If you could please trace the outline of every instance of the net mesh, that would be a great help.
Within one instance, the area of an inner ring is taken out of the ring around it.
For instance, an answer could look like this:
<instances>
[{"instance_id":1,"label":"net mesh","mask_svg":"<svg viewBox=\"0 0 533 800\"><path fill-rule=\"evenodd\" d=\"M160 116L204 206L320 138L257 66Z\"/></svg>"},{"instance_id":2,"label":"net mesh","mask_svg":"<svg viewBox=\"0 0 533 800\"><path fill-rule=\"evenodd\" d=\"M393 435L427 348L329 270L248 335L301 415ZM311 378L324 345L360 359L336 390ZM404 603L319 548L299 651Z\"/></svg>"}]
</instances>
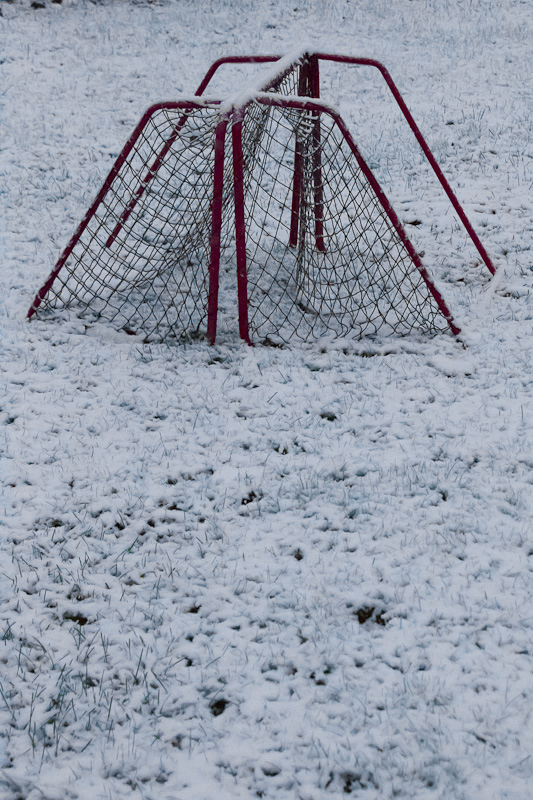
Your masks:
<instances>
[{"instance_id":1,"label":"net mesh","mask_svg":"<svg viewBox=\"0 0 533 800\"><path fill-rule=\"evenodd\" d=\"M255 340L313 339L328 333L353 336L445 330L448 326L426 284L360 166L335 118L329 112L292 107L287 97L312 95L312 83L306 63L300 61L262 85L265 91L231 116L224 144L221 253L225 267L221 271L219 313L235 315L235 286L234 201L231 125L244 114L242 130L243 178L249 332ZM67 306L89 319L104 319L129 332L142 333L146 339L178 339L204 334L207 318L216 132L222 117L219 103L184 103L158 107L148 117L116 175L111 179L55 280L49 282L40 307L44 312ZM264 102L272 91L278 96Z\"/></svg>"},{"instance_id":2,"label":"net mesh","mask_svg":"<svg viewBox=\"0 0 533 800\"><path fill-rule=\"evenodd\" d=\"M283 72L272 80L266 81L262 88L262 91L274 93L285 96L310 96L310 90L305 69L305 62L301 61L296 61L290 68Z\"/></svg>"},{"instance_id":3,"label":"net mesh","mask_svg":"<svg viewBox=\"0 0 533 800\"><path fill-rule=\"evenodd\" d=\"M397 333L404 334L415 329L434 332L447 329L447 323L376 194L361 170L341 130L330 114L256 103L248 106L244 123L243 146L246 179L245 206L249 324L252 335L258 339L306 340L329 333L357 336ZM254 135L252 160L248 158L250 130ZM295 194L298 209L295 234Z\"/></svg>"},{"instance_id":4,"label":"net mesh","mask_svg":"<svg viewBox=\"0 0 533 800\"><path fill-rule=\"evenodd\" d=\"M112 321L116 327L163 339L198 333L204 328L206 318L215 132L219 116L217 108L161 108L150 116L128 157L122 165L41 305L44 311L60 306L76 307L83 315ZM224 182L226 199L230 195L229 176Z\"/></svg>"}]
</instances>

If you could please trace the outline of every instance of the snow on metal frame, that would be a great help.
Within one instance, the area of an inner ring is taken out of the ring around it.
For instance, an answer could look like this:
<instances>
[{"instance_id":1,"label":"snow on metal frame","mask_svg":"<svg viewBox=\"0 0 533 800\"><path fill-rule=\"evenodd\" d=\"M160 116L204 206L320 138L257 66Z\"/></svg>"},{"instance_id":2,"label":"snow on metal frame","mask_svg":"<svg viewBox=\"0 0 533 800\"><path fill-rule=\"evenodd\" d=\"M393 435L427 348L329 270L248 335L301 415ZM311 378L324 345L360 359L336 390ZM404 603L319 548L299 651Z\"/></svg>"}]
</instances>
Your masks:
<instances>
[{"instance_id":1,"label":"snow on metal frame","mask_svg":"<svg viewBox=\"0 0 533 800\"><path fill-rule=\"evenodd\" d=\"M489 269L494 272L492 264L444 177L385 67L375 60L324 53L311 53L304 47L282 57L266 55L225 57L214 63L197 89L195 101L202 103L199 99L217 69L225 63L273 63L261 78L220 103L222 117L229 117L252 102L262 90L273 94L278 90L283 79L300 69L300 79L296 78L298 95L319 96L319 82L318 63L319 59L377 67L382 74L429 161ZM332 114L366 177L375 190L388 216L453 332L459 332L439 292L434 286L386 197L368 168L340 117L331 107L323 106L322 111ZM156 107L154 106L146 112L115 164L96 199L63 253L47 281L37 295L28 313L29 318L34 314L54 282L134 145L137 138ZM217 219L219 208L216 198L221 189L217 184L219 178L223 180L223 167L219 177L214 177L210 277L208 324L208 339L214 343L216 328L216 307L218 296L218 263L220 259L220 223ZM146 172L107 239L107 246L111 245L149 184L157 173L179 133L185 117L176 125L173 133ZM240 334L249 342L247 324L240 319ZM239 287L243 286L243 256L238 254L241 265L239 271ZM286 93L277 104L288 99ZM220 146L220 132L215 137ZM236 237L242 245L242 235ZM317 247L321 240L317 234ZM294 244L292 231L290 243ZM239 215L236 211L236 226ZM241 318L243 306L241 301Z\"/></svg>"},{"instance_id":2,"label":"snow on metal frame","mask_svg":"<svg viewBox=\"0 0 533 800\"><path fill-rule=\"evenodd\" d=\"M197 91L198 96L203 93L217 70L225 64L232 63L246 64L276 62L264 79L255 83L255 91L271 91L278 81L292 69L295 70L307 61L314 62L312 69L313 90L311 96L318 98L320 94L319 79L319 61L325 61L376 68L382 76L424 154L489 272L494 275L496 270L492 261L469 220L463 208L441 169L390 74L384 65L376 59L358 57L337 53L314 51L309 48L303 47L283 57L270 55L229 57L218 59L207 72ZM238 106L249 101L253 84L249 89L237 93L228 102Z\"/></svg>"}]
</instances>

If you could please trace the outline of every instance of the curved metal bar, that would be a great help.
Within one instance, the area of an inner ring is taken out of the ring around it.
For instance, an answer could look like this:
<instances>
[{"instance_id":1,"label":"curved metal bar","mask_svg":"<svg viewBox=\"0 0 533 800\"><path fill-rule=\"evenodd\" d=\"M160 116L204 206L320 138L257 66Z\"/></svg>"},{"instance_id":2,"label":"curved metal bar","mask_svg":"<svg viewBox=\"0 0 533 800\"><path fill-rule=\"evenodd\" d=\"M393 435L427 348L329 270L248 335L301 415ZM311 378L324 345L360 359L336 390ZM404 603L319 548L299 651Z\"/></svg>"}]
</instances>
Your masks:
<instances>
[{"instance_id":1,"label":"curved metal bar","mask_svg":"<svg viewBox=\"0 0 533 800\"><path fill-rule=\"evenodd\" d=\"M379 70L411 129L420 146L442 186L452 205L462 222L483 261L491 273L495 274L495 268L483 245L468 219L460 203L439 166L390 74L382 63L374 59L319 53L314 54L318 59L350 64L373 67Z\"/></svg>"},{"instance_id":2,"label":"curved metal bar","mask_svg":"<svg viewBox=\"0 0 533 800\"><path fill-rule=\"evenodd\" d=\"M480 256L493 276L496 270L489 256L464 211L457 197L448 182L430 149L389 72L382 63L373 58L356 57L319 52L312 52L307 55L312 59L372 67L380 72L428 161L452 205L468 233ZM226 63L265 63L279 60L281 56L234 56L218 59L210 68L195 94L201 95L219 67ZM316 85L315 96L319 96L319 89Z\"/></svg>"},{"instance_id":3,"label":"curved metal bar","mask_svg":"<svg viewBox=\"0 0 533 800\"><path fill-rule=\"evenodd\" d=\"M211 65L195 92L195 96L200 96L202 95L218 69L225 64L244 64L267 63L274 62L280 59L282 56L264 55L256 55L252 56L230 56L219 58Z\"/></svg>"}]
</instances>

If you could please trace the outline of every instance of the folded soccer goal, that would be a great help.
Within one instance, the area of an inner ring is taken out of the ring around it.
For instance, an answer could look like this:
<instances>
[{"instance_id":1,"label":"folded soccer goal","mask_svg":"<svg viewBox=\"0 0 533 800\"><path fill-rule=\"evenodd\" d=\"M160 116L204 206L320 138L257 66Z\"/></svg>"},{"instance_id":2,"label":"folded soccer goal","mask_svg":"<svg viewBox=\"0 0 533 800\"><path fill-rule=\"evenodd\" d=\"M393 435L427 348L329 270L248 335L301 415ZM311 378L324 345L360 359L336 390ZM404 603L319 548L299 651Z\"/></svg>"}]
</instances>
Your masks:
<instances>
[{"instance_id":1,"label":"folded soccer goal","mask_svg":"<svg viewBox=\"0 0 533 800\"><path fill-rule=\"evenodd\" d=\"M390 204L337 111L319 99L319 61L325 59L378 67L490 272L495 270L383 65L367 59L305 53L295 57L254 56L222 58L211 67L193 99L155 104L145 113L118 158L96 198L28 312L29 317L69 306L88 319L103 319L128 332L142 333L146 340L182 339L204 335L214 343L220 311L238 321L239 334L246 342L317 338L327 334L357 337L414 331L459 331ZM272 62L259 82L226 101L201 98L216 70L225 63L253 64Z\"/></svg>"}]
</instances>

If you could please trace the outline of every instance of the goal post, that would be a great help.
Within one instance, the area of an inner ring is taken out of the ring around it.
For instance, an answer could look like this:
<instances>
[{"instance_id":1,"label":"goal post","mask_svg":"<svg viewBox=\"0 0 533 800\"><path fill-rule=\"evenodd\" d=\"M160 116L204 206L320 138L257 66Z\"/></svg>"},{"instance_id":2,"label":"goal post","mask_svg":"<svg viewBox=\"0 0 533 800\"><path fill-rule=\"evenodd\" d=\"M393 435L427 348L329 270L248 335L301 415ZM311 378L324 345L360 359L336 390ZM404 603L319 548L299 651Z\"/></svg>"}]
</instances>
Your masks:
<instances>
[{"instance_id":1,"label":"goal post","mask_svg":"<svg viewBox=\"0 0 533 800\"><path fill-rule=\"evenodd\" d=\"M448 330L460 333L447 305L428 274L391 205L338 112L320 99L320 63L323 59L379 67L396 98L393 81L379 62L320 53L302 53L288 56L232 56L214 62L192 99L155 104L145 113L117 159L96 198L28 311L28 318L66 305L93 319L104 319L129 332L142 333L146 339L168 340L204 336L214 344L219 324L221 298L231 306L231 293L235 294L239 334L247 342L317 338L325 334L352 336ZM226 64L262 64L260 78L229 98L206 98L204 94L217 70ZM422 138L404 103L400 105L414 133ZM234 283L227 277L234 262Z\"/></svg>"}]
</instances>

